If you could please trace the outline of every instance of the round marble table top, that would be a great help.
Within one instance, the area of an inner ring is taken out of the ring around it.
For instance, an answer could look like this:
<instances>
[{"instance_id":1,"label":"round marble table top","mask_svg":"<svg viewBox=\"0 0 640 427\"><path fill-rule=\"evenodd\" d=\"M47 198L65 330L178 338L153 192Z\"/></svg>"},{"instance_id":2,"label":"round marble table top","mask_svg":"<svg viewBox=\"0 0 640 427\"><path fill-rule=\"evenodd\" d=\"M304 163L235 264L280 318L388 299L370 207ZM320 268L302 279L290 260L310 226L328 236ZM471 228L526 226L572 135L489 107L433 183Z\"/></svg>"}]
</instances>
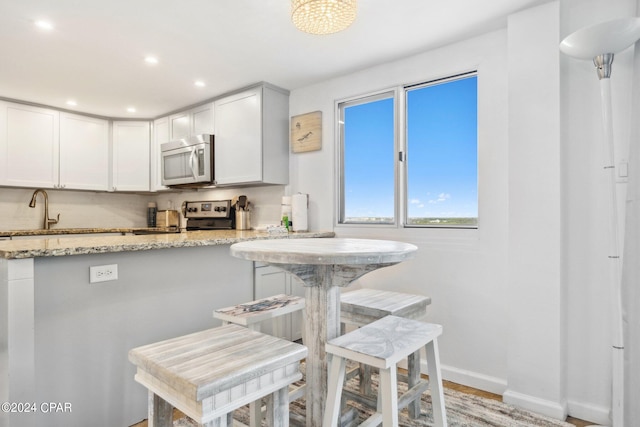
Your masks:
<instances>
[{"instance_id":1,"label":"round marble table top","mask_svg":"<svg viewBox=\"0 0 640 427\"><path fill-rule=\"evenodd\" d=\"M231 255L244 259L269 263L293 264L345 265L364 264L383 264L398 263L413 258L418 248L414 245L397 241L342 238L303 238L297 239L262 240L242 242L231 245L230 250Z\"/></svg>"}]
</instances>

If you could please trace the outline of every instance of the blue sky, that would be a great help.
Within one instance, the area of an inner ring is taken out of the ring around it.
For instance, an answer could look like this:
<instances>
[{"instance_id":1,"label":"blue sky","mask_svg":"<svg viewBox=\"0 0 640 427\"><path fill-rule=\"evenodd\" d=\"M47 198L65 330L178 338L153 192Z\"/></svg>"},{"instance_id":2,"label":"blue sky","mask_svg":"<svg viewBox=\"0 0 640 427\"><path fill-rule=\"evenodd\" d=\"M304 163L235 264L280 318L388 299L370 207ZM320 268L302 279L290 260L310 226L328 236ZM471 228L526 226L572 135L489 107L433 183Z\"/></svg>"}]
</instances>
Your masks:
<instances>
[{"instance_id":1,"label":"blue sky","mask_svg":"<svg viewBox=\"0 0 640 427\"><path fill-rule=\"evenodd\" d=\"M408 192L407 196L409 217L477 217L477 77L461 79L408 91L407 139ZM397 156L393 147L394 129L393 99L390 98L345 108L345 213L347 217L393 217L394 187L394 162Z\"/></svg>"}]
</instances>

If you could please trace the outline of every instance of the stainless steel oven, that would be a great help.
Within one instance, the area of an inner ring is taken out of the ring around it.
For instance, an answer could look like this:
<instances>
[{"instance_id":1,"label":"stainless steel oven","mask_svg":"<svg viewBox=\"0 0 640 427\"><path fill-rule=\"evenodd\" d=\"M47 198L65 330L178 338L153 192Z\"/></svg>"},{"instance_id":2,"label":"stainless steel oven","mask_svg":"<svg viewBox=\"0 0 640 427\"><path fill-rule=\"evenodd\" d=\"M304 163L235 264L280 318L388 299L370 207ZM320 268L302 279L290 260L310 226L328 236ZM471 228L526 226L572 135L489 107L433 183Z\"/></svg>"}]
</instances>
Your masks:
<instances>
[{"instance_id":1,"label":"stainless steel oven","mask_svg":"<svg viewBox=\"0 0 640 427\"><path fill-rule=\"evenodd\" d=\"M161 168L162 184L171 187L184 187L205 186L214 184L214 135L202 134L176 141L168 142L161 145Z\"/></svg>"}]
</instances>

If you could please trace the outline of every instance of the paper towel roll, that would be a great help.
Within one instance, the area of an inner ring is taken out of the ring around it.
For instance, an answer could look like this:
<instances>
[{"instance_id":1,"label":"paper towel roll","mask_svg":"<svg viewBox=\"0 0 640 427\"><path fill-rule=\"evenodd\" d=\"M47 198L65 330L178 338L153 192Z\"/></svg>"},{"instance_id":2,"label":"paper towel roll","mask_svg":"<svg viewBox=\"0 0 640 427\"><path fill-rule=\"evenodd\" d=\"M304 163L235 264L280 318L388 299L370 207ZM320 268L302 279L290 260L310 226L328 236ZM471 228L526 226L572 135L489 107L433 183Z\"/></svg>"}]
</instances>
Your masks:
<instances>
[{"instance_id":1,"label":"paper towel roll","mask_svg":"<svg viewBox=\"0 0 640 427\"><path fill-rule=\"evenodd\" d=\"M299 193L292 196L292 227L293 231L308 231L308 194L303 194Z\"/></svg>"}]
</instances>

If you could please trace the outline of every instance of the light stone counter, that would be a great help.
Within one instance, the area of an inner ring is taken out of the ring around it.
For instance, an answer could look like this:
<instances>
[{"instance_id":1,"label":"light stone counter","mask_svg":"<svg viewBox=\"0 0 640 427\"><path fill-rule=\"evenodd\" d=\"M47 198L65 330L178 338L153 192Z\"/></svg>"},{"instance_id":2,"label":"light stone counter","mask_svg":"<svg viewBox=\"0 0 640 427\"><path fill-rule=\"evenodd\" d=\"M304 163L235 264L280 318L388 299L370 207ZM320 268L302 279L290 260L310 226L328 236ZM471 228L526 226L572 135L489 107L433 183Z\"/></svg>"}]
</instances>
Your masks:
<instances>
[{"instance_id":1,"label":"light stone counter","mask_svg":"<svg viewBox=\"0 0 640 427\"><path fill-rule=\"evenodd\" d=\"M41 236L45 237L50 236L86 234L128 233L143 232L147 232L151 231L162 232L167 231L163 228L149 228L146 227L142 228L55 228L47 230L43 229L11 230L0 230L0 237L34 236Z\"/></svg>"},{"instance_id":2,"label":"light stone counter","mask_svg":"<svg viewBox=\"0 0 640 427\"><path fill-rule=\"evenodd\" d=\"M0 258L9 259L19 259L44 257L78 255L162 249L188 247L226 245L245 241L275 239L312 238L334 237L335 233L326 231L310 232L276 233L269 233L264 231L244 230L211 230L209 231L188 231L180 233L112 236L60 237L48 235L41 239L0 241ZM114 229L109 232L121 232ZM125 232L133 232L130 228Z\"/></svg>"}]
</instances>

